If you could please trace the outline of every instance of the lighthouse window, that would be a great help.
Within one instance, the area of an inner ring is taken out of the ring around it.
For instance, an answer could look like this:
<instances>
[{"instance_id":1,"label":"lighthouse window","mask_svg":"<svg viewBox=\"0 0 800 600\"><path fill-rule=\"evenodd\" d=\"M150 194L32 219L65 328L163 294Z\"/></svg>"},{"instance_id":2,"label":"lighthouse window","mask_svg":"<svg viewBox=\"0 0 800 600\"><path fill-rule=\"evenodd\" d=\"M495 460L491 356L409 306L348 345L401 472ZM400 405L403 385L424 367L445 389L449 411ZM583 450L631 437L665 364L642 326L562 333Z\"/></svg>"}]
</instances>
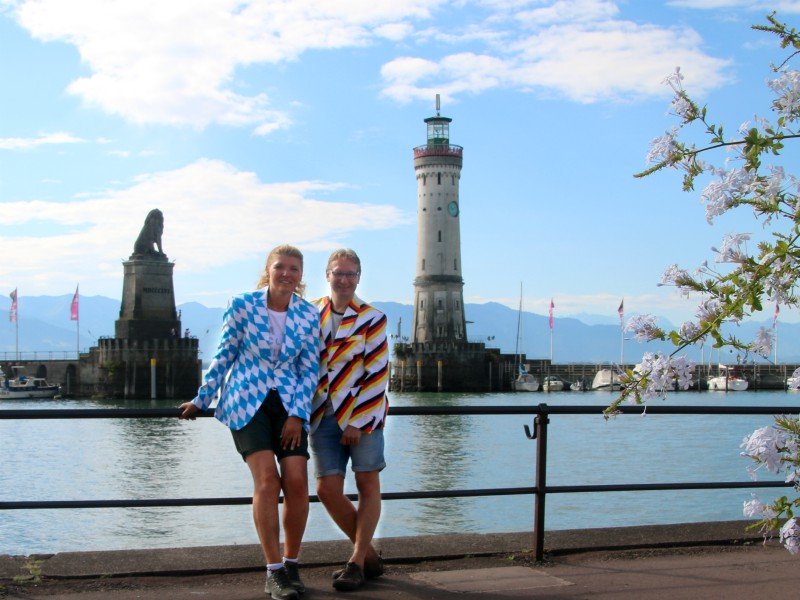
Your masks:
<instances>
[{"instance_id":1,"label":"lighthouse window","mask_svg":"<svg viewBox=\"0 0 800 600\"><path fill-rule=\"evenodd\" d=\"M454 259L454 270L457 270L457 259Z\"/></svg>"},{"instance_id":2,"label":"lighthouse window","mask_svg":"<svg viewBox=\"0 0 800 600\"><path fill-rule=\"evenodd\" d=\"M438 308L443 308L442 301L440 298L438 301Z\"/></svg>"},{"instance_id":3,"label":"lighthouse window","mask_svg":"<svg viewBox=\"0 0 800 600\"><path fill-rule=\"evenodd\" d=\"M422 176L423 182L423 186L427 185L426 184L426 175L424 175Z\"/></svg>"},{"instance_id":4,"label":"lighthouse window","mask_svg":"<svg viewBox=\"0 0 800 600\"><path fill-rule=\"evenodd\" d=\"M424 300L420 300L419 306L421 310L424 306Z\"/></svg>"},{"instance_id":5,"label":"lighthouse window","mask_svg":"<svg viewBox=\"0 0 800 600\"><path fill-rule=\"evenodd\" d=\"M442 240L441 230L439 230L438 233L438 241L441 242Z\"/></svg>"},{"instance_id":6,"label":"lighthouse window","mask_svg":"<svg viewBox=\"0 0 800 600\"><path fill-rule=\"evenodd\" d=\"M425 259L422 259L422 269L424 272L425 268Z\"/></svg>"},{"instance_id":7,"label":"lighthouse window","mask_svg":"<svg viewBox=\"0 0 800 600\"><path fill-rule=\"evenodd\" d=\"M457 310L460 306L459 307L459 302L457 299L455 302L455 307Z\"/></svg>"},{"instance_id":8,"label":"lighthouse window","mask_svg":"<svg viewBox=\"0 0 800 600\"><path fill-rule=\"evenodd\" d=\"M441 184L441 173L437 173L438 183L440 186Z\"/></svg>"},{"instance_id":9,"label":"lighthouse window","mask_svg":"<svg viewBox=\"0 0 800 600\"><path fill-rule=\"evenodd\" d=\"M452 185L455 185L455 175L451 175Z\"/></svg>"}]
</instances>

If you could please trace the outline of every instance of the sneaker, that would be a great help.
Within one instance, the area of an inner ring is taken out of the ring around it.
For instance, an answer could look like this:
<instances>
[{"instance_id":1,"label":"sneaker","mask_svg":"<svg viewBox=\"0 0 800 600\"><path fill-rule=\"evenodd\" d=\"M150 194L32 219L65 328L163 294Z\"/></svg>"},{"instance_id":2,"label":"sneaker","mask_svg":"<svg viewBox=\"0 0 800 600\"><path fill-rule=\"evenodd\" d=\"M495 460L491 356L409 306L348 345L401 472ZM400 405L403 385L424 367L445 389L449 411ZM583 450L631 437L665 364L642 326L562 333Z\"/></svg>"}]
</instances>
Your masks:
<instances>
[{"instance_id":1,"label":"sneaker","mask_svg":"<svg viewBox=\"0 0 800 600\"><path fill-rule=\"evenodd\" d=\"M286 568L282 568L272 571L268 571L265 586L265 593L269 595L275 600L299 600L299 593L292 585Z\"/></svg>"},{"instance_id":2,"label":"sneaker","mask_svg":"<svg viewBox=\"0 0 800 600\"><path fill-rule=\"evenodd\" d=\"M298 562L285 562L284 566L287 572L289 580L292 586L299 594L303 594L305 591L305 587L300 578L299 567Z\"/></svg>"},{"instance_id":3,"label":"sneaker","mask_svg":"<svg viewBox=\"0 0 800 600\"><path fill-rule=\"evenodd\" d=\"M374 561L366 560L364 566L364 576L366 580L374 579L383 575L385 571L385 566L382 558L379 554ZM332 578L337 579L344 571L344 569L340 569L332 572Z\"/></svg>"},{"instance_id":4,"label":"sneaker","mask_svg":"<svg viewBox=\"0 0 800 600\"><path fill-rule=\"evenodd\" d=\"M338 591L353 591L358 589L363 586L365 580L362 569L356 563L348 562L339 577L333 581L333 587Z\"/></svg>"}]
</instances>

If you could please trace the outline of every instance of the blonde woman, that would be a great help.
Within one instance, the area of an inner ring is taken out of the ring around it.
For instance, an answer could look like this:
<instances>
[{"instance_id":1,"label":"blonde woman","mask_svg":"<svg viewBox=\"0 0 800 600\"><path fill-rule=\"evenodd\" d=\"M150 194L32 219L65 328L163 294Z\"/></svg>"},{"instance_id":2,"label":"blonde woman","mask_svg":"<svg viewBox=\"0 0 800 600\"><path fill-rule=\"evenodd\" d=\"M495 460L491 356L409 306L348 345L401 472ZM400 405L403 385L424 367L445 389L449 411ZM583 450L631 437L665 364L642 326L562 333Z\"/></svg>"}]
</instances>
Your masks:
<instances>
[{"instance_id":1,"label":"blonde woman","mask_svg":"<svg viewBox=\"0 0 800 600\"><path fill-rule=\"evenodd\" d=\"M300 579L297 561L308 515L308 430L313 396L318 380L319 317L317 309L302 298L303 255L296 247L282 244L270 252L257 290L233 297L225 314L220 344L196 398L181 405L181 419L193 419L199 411L207 409L217 393L222 390L214 416L231 429L235 445L251 472L254 484L253 501L253 518L267 565L266 593L276 600L296 600L305 589ZM284 496L283 517L284 551L280 552L279 496L282 489Z\"/></svg>"}]
</instances>

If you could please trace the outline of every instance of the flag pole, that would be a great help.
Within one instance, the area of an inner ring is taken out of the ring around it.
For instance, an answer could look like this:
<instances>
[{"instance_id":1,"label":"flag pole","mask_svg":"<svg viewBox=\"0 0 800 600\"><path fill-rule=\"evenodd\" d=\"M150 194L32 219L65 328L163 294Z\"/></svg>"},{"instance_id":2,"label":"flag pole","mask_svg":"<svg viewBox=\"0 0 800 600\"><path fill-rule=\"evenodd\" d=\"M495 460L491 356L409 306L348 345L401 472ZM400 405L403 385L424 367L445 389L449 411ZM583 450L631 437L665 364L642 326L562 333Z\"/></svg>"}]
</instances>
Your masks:
<instances>
[{"instance_id":1,"label":"flag pole","mask_svg":"<svg viewBox=\"0 0 800 600\"><path fill-rule=\"evenodd\" d=\"M623 298L618 308L618 313L620 321L620 367L624 366L624 298Z\"/></svg>"},{"instance_id":2,"label":"flag pole","mask_svg":"<svg viewBox=\"0 0 800 600\"><path fill-rule=\"evenodd\" d=\"M19 329L18 306L18 302L17 305L17 310L15 314L15 348L16 362L19 362L20 358L19 351Z\"/></svg>"},{"instance_id":3,"label":"flag pole","mask_svg":"<svg viewBox=\"0 0 800 600\"><path fill-rule=\"evenodd\" d=\"M76 359L80 360L80 342L79 338L80 332L79 303L79 284L76 285L76 290L73 297L70 308L70 319L76 321Z\"/></svg>"}]
</instances>

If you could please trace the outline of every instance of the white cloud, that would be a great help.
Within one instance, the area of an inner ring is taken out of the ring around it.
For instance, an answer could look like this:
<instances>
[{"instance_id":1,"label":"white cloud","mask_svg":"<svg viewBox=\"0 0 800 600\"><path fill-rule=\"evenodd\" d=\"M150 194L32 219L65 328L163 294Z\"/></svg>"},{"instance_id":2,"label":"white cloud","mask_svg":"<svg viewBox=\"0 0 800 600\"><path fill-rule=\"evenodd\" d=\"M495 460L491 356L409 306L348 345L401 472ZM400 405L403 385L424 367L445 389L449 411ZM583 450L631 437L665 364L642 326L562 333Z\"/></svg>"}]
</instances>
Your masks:
<instances>
[{"instance_id":1,"label":"white cloud","mask_svg":"<svg viewBox=\"0 0 800 600\"><path fill-rule=\"evenodd\" d=\"M724 8L738 8L753 11L760 11L766 14L776 11L779 13L795 13L800 12L800 3L796 0L696 0L671 0L666 3L671 6L707 10L712 10Z\"/></svg>"},{"instance_id":2,"label":"white cloud","mask_svg":"<svg viewBox=\"0 0 800 600\"><path fill-rule=\"evenodd\" d=\"M600 20L610 19L619 13L619 9L616 3L608 0L558 0L548 6L535 8L518 12L515 17L521 22L528 25L541 25L557 23L594 22Z\"/></svg>"},{"instance_id":3,"label":"white cloud","mask_svg":"<svg viewBox=\"0 0 800 600\"><path fill-rule=\"evenodd\" d=\"M0 278L6 281L25 281L30 293L72 285L78 280L90 287L106 288L109 280L116 281L120 273L119 259L129 256L146 214L153 208L161 208L165 217L164 251L179 264L182 273L201 273L208 269L229 265L261 255L272 245L287 241L306 249L327 248L351 231L389 228L409 220L397 208L378 204L360 204L322 200L316 197L342 189L342 184L306 181L263 184L254 173L239 171L223 161L200 160L180 169L144 175L128 188L66 203L47 202L38 200L6 202L0 216L0 226L14 226L25 235L0 238L0 255L16 257L0 264Z\"/></svg>"},{"instance_id":4,"label":"white cloud","mask_svg":"<svg viewBox=\"0 0 800 600\"><path fill-rule=\"evenodd\" d=\"M83 143L87 140L62 132L55 133L42 134L37 137L29 138L12 137L6 138L0 138L0 150L29 150L47 145L55 145Z\"/></svg>"},{"instance_id":5,"label":"white cloud","mask_svg":"<svg viewBox=\"0 0 800 600\"><path fill-rule=\"evenodd\" d=\"M68 89L89 104L132 121L203 128L212 123L252 127L258 136L290 124L287 113L273 107L264 92L247 95L235 91L237 67L261 63L273 64L293 60L309 49L334 49L368 44L377 37L396 38L407 33L410 19L426 19L441 0L337 0L248 1L234 0L77 0L71 3L60 0L25 0L17 3L14 13L19 24L40 40L65 42L75 46L90 73L72 82Z\"/></svg>"},{"instance_id":6,"label":"white cloud","mask_svg":"<svg viewBox=\"0 0 800 600\"><path fill-rule=\"evenodd\" d=\"M492 54L452 54L437 61L405 57L388 62L381 71L384 82L383 94L402 102L431 96L431 89L441 90L444 96L467 92L473 93L497 87L557 94L577 102L616 101L669 94L662 79L680 65L686 77L684 84L697 95L724 84L729 61L710 56L702 50L702 39L694 30L687 28L667 28L618 20L603 20L599 22L555 25L520 36Z\"/></svg>"}]
</instances>

